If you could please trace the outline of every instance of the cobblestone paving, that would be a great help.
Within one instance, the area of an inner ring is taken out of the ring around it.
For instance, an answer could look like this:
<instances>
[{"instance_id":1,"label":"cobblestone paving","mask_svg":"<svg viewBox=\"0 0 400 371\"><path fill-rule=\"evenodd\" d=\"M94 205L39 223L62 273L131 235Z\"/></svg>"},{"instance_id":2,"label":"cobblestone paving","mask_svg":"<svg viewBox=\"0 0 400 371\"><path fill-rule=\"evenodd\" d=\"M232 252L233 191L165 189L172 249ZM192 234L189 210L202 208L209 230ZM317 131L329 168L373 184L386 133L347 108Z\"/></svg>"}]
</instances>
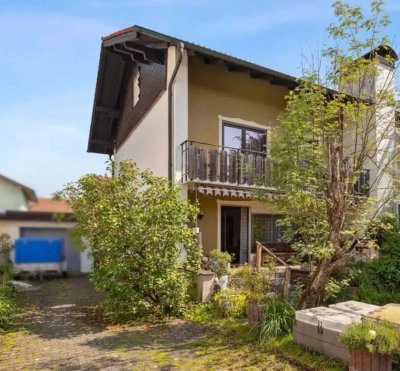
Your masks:
<instances>
[{"instance_id":1,"label":"cobblestone paving","mask_svg":"<svg viewBox=\"0 0 400 371\"><path fill-rule=\"evenodd\" d=\"M178 320L164 324L136 326L108 326L100 320L95 308L98 297L85 277L73 277L66 279L54 279L34 284L34 289L25 294L27 303L21 316L21 328L16 331L0 336L0 370L141 370L156 369L161 370L180 369L189 370L203 369L201 359L186 345L205 336L204 329L193 324Z\"/></svg>"}]
</instances>

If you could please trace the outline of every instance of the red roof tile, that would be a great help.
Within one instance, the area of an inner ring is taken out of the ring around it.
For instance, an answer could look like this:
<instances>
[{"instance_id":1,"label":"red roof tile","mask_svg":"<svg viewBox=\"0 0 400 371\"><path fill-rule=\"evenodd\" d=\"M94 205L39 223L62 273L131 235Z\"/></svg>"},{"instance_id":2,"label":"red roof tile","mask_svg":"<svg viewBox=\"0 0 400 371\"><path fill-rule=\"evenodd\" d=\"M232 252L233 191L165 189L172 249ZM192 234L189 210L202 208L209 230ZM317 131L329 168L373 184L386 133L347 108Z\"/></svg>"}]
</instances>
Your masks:
<instances>
[{"instance_id":1,"label":"red roof tile","mask_svg":"<svg viewBox=\"0 0 400 371\"><path fill-rule=\"evenodd\" d=\"M60 213L73 213L73 211L67 202L63 200L55 200L48 198L40 198L39 197L38 202L30 202L29 205L29 210L32 212L39 212Z\"/></svg>"}]
</instances>

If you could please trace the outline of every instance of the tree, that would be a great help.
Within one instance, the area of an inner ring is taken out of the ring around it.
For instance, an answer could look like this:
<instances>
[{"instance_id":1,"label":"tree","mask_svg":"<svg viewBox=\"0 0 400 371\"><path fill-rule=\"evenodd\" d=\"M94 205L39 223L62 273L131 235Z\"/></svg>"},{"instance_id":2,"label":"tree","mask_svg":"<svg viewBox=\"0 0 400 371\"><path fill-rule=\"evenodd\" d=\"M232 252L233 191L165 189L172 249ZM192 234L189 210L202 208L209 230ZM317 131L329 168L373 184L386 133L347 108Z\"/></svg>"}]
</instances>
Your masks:
<instances>
[{"instance_id":1,"label":"tree","mask_svg":"<svg viewBox=\"0 0 400 371\"><path fill-rule=\"evenodd\" d=\"M390 21L383 12L384 0L371 1L367 16L360 7L338 1L333 4L337 22L327 28L333 44L323 52L323 62L306 70L297 87L288 94L286 108L280 120L281 124L272 137L270 148L272 168L269 186L276 187L280 193L259 192L258 196L269 202L273 201L287 215L283 222L286 235L300 255L311 259L315 268L300 300L300 306L304 308L314 306L333 273L348 263L356 246L366 238L366 231L380 211L387 209L398 194L395 175L397 156L395 137L395 110L394 71L396 67L396 55L390 47L388 39L382 35L382 30ZM321 65L327 69L323 74Z\"/></svg>"},{"instance_id":2,"label":"tree","mask_svg":"<svg viewBox=\"0 0 400 371\"><path fill-rule=\"evenodd\" d=\"M109 163L108 168L109 174L118 173L117 177L109 176L86 175L77 182L67 185L60 195L69 202L75 213L77 224L73 231L73 235L83 239L89 247L94 260L94 268L90 276L96 288L105 294L105 303L118 320L145 315L150 312L165 315L178 315L187 301L191 278L199 267L201 251L197 245L194 232L189 225L197 215L197 207L188 204L182 199L179 189L168 182L165 178L155 176L149 171L141 171L128 160L119 164Z\"/></svg>"}]
</instances>

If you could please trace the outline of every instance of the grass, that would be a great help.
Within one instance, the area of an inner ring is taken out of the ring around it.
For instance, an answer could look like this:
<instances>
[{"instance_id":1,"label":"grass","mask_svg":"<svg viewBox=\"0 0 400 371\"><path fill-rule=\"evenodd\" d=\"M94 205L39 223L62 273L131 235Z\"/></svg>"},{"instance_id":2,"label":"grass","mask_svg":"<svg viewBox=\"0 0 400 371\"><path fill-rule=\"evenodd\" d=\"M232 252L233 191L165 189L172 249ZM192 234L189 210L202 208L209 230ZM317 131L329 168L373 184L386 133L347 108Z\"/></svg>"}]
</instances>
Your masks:
<instances>
[{"instance_id":1,"label":"grass","mask_svg":"<svg viewBox=\"0 0 400 371\"><path fill-rule=\"evenodd\" d=\"M262 344L263 351L278 355L291 362L311 370L338 371L343 371L348 369L347 365L332 359L328 358L323 355L316 352L310 351L294 343L292 335L287 335L280 338L272 338Z\"/></svg>"},{"instance_id":2,"label":"grass","mask_svg":"<svg viewBox=\"0 0 400 371\"><path fill-rule=\"evenodd\" d=\"M210 334L203 338L190 343L190 347L201 360L205 369L225 369L284 370L312 370L337 371L346 370L348 366L314 352L309 351L299 345L295 344L291 335L259 341L259 334L257 330L249 328L245 320L241 321L230 319L221 319L218 314L209 303L204 303L195 307L187 313L186 319L200 324L210 329Z\"/></svg>"}]
</instances>

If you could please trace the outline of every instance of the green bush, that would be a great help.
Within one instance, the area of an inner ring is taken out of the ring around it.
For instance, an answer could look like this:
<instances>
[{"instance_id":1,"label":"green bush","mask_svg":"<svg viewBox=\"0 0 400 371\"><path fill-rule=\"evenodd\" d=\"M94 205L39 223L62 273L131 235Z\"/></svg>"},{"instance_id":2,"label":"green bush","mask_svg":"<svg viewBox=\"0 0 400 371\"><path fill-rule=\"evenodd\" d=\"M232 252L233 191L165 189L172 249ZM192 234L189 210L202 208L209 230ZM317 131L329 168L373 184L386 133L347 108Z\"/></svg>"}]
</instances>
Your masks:
<instances>
[{"instance_id":1,"label":"green bush","mask_svg":"<svg viewBox=\"0 0 400 371\"><path fill-rule=\"evenodd\" d=\"M203 324L204 325L211 324L217 320L221 318L221 313L213 302L204 302L192 305L184 314L184 318L195 323Z\"/></svg>"},{"instance_id":2,"label":"green bush","mask_svg":"<svg viewBox=\"0 0 400 371\"><path fill-rule=\"evenodd\" d=\"M73 233L87 242L94 260L94 265L91 277L96 289L104 293L106 307L118 322L149 314L170 315L180 315L190 300L189 293L193 274L199 269L201 252L197 244L191 225L198 212L196 207L185 202L178 187L172 186L166 178L154 176L150 171L141 171L129 161L123 161L117 166L111 162L108 167L109 176L86 175L74 183L68 185L60 195L68 200L75 213L77 224ZM118 176L112 176L112 172L116 172Z\"/></svg>"},{"instance_id":3,"label":"green bush","mask_svg":"<svg viewBox=\"0 0 400 371\"><path fill-rule=\"evenodd\" d=\"M256 303L265 303L268 299L271 293L272 287L272 282L270 273L267 269L258 270L249 266L242 266L237 268L231 269L229 277L229 285L237 290L239 290L246 294L248 301Z\"/></svg>"},{"instance_id":4,"label":"green bush","mask_svg":"<svg viewBox=\"0 0 400 371\"><path fill-rule=\"evenodd\" d=\"M0 284L6 284L13 276L13 265L10 259L10 254L12 250L13 246L9 235L5 234L1 234L0 237Z\"/></svg>"},{"instance_id":5,"label":"green bush","mask_svg":"<svg viewBox=\"0 0 400 371\"><path fill-rule=\"evenodd\" d=\"M350 279L349 285L359 287L358 294L351 296L346 294L346 290L343 290L339 296L340 300L345 300L349 298L377 305L383 305L389 302L396 303L400 303L400 231L396 224L396 220L394 216L390 214L384 214L378 219L373 227L368 233L368 237L374 239L380 247L379 257L370 261L353 263L346 276Z\"/></svg>"},{"instance_id":6,"label":"green bush","mask_svg":"<svg viewBox=\"0 0 400 371\"><path fill-rule=\"evenodd\" d=\"M261 340L285 335L291 332L293 327L293 323L295 312L295 310L291 304L283 299L279 297L275 297L267 304L264 319L261 325L260 330L260 338Z\"/></svg>"},{"instance_id":7,"label":"green bush","mask_svg":"<svg viewBox=\"0 0 400 371\"><path fill-rule=\"evenodd\" d=\"M9 329L13 324L14 318L18 310L17 301L17 294L14 288L10 285L0 285L0 332Z\"/></svg>"},{"instance_id":8,"label":"green bush","mask_svg":"<svg viewBox=\"0 0 400 371\"><path fill-rule=\"evenodd\" d=\"M362 321L363 322L351 324L341 335L340 339L350 352L361 349L365 349L372 353L387 354L391 354L399 349L399 339L397 333L391 325L387 323L380 323L376 322Z\"/></svg>"},{"instance_id":9,"label":"green bush","mask_svg":"<svg viewBox=\"0 0 400 371\"><path fill-rule=\"evenodd\" d=\"M236 318L246 318L247 300L247 294L239 292L232 289L228 289L219 292L214 295L213 300L216 304L220 311L223 317Z\"/></svg>"}]
</instances>

